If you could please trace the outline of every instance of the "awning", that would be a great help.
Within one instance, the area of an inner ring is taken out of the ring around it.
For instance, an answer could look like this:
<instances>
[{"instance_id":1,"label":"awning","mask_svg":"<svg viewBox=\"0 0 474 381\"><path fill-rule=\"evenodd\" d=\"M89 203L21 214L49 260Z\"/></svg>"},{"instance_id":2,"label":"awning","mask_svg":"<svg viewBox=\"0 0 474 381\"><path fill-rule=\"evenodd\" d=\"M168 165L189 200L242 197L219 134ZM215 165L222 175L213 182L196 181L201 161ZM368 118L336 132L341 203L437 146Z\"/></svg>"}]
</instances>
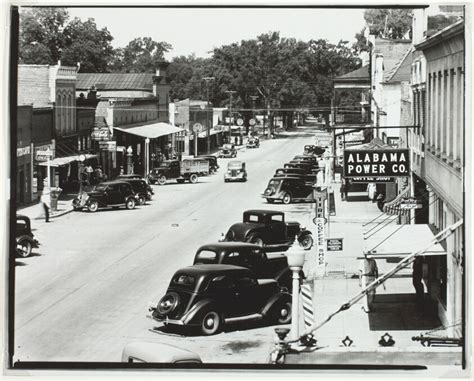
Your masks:
<instances>
[{"instance_id":1,"label":"awning","mask_svg":"<svg viewBox=\"0 0 474 381\"><path fill-rule=\"evenodd\" d=\"M199 138L203 138L207 137L207 131L203 131L201 132L200 132L198 136ZM211 128L210 133L211 136L219 133L223 131L219 130L212 129Z\"/></svg>"},{"instance_id":2,"label":"awning","mask_svg":"<svg viewBox=\"0 0 474 381\"><path fill-rule=\"evenodd\" d=\"M409 196L410 192L410 188L408 187L405 189L393 200L384 204L383 208L383 212L388 214L395 215L407 214L410 212L407 209L403 210L399 207L401 202L404 198Z\"/></svg>"},{"instance_id":3,"label":"awning","mask_svg":"<svg viewBox=\"0 0 474 381\"><path fill-rule=\"evenodd\" d=\"M71 163L75 161L79 161L79 155L73 155L75 156L58 157L50 161L49 165L51 166L49 167L57 167L64 166ZM86 160L96 157L98 156L94 154L84 154ZM40 166L46 166L48 165L47 161L44 161L39 163Z\"/></svg>"},{"instance_id":4,"label":"awning","mask_svg":"<svg viewBox=\"0 0 474 381\"><path fill-rule=\"evenodd\" d=\"M171 134L177 133L182 131L185 129L180 128L164 122L159 122L161 123L147 124L147 125L125 128L114 127L114 129L123 132L143 137L152 139Z\"/></svg>"},{"instance_id":5,"label":"awning","mask_svg":"<svg viewBox=\"0 0 474 381\"><path fill-rule=\"evenodd\" d=\"M435 236L428 224L416 224L412 225L391 225L382 229L371 236L365 242L364 253L372 252L366 256L377 259L380 258L402 258L414 252L425 249L433 240ZM421 255L444 255L447 253L441 245L437 243Z\"/></svg>"}]
</instances>

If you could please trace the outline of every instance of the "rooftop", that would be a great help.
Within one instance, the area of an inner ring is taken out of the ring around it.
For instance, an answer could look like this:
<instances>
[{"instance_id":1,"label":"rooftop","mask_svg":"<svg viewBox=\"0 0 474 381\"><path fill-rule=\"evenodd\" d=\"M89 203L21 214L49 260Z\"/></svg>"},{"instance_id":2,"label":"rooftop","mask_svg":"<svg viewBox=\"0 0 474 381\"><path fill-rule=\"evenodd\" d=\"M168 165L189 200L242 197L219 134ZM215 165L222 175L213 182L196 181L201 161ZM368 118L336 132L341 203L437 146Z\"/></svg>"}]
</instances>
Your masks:
<instances>
[{"instance_id":1,"label":"rooftop","mask_svg":"<svg viewBox=\"0 0 474 381\"><path fill-rule=\"evenodd\" d=\"M353 71L334 78L334 81L344 81L348 80L365 81L370 81L369 66L370 65L366 65L362 67Z\"/></svg>"},{"instance_id":2,"label":"rooftop","mask_svg":"<svg viewBox=\"0 0 474 381\"><path fill-rule=\"evenodd\" d=\"M394 67L390 73L387 73L388 78L386 82L393 83L405 81L409 81L411 77L411 65L413 61L412 51L413 50L409 49L404 56L400 59L398 64Z\"/></svg>"},{"instance_id":3,"label":"rooftop","mask_svg":"<svg viewBox=\"0 0 474 381\"><path fill-rule=\"evenodd\" d=\"M77 81L76 90L87 90L94 86L99 90L146 90L151 92L153 89L153 81L154 73L77 73Z\"/></svg>"}]
</instances>

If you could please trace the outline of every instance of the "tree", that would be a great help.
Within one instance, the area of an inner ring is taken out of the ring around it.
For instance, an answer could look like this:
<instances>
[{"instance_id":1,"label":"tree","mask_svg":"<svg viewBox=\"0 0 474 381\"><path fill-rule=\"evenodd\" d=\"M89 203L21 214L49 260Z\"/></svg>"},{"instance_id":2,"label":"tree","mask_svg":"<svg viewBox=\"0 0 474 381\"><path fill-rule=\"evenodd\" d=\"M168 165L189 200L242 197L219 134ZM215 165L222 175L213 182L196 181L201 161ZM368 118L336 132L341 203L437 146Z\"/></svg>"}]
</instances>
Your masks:
<instances>
[{"instance_id":1,"label":"tree","mask_svg":"<svg viewBox=\"0 0 474 381\"><path fill-rule=\"evenodd\" d=\"M111 65L114 71L142 73L150 73L155 71L159 63L165 60L164 54L172 49L172 45L166 42L158 42L149 37L145 37L141 38L136 38L128 43L126 47L115 50L115 57Z\"/></svg>"},{"instance_id":2,"label":"tree","mask_svg":"<svg viewBox=\"0 0 474 381\"><path fill-rule=\"evenodd\" d=\"M81 72L107 72L109 64L113 56L113 49L111 45L113 38L108 30L105 28L98 30L93 18L89 18L86 22L82 22L79 18L76 18L68 24L64 30L64 48L61 56L63 64L68 65L75 65L78 61L81 64L80 69Z\"/></svg>"},{"instance_id":3,"label":"tree","mask_svg":"<svg viewBox=\"0 0 474 381\"><path fill-rule=\"evenodd\" d=\"M19 62L25 64L56 64L60 57L61 49L64 47L63 32L66 23L69 17L68 11L64 8L24 8L20 13L19 38Z\"/></svg>"},{"instance_id":4,"label":"tree","mask_svg":"<svg viewBox=\"0 0 474 381\"><path fill-rule=\"evenodd\" d=\"M411 38L412 16L412 9L393 9L385 8L383 9L367 9L364 13L364 18L368 25L369 25L371 34L385 38L394 39Z\"/></svg>"}]
</instances>

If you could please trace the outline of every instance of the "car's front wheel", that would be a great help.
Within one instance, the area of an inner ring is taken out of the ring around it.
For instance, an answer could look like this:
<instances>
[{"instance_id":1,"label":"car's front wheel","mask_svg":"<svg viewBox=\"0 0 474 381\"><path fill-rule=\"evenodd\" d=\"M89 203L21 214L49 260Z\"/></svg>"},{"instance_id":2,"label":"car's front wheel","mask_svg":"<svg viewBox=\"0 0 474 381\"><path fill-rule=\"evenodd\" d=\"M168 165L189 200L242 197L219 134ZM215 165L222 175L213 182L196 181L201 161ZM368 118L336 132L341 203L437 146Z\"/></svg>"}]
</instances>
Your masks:
<instances>
[{"instance_id":1,"label":"car's front wheel","mask_svg":"<svg viewBox=\"0 0 474 381\"><path fill-rule=\"evenodd\" d=\"M32 246L31 242L26 239L21 239L17 244L17 249L16 251L18 256L24 258L29 257L32 251Z\"/></svg>"},{"instance_id":2,"label":"car's front wheel","mask_svg":"<svg viewBox=\"0 0 474 381\"><path fill-rule=\"evenodd\" d=\"M291 195L289 193L285 193L285 194L282 199L283 204L290 204L292 200Z\"/></svg>"},{"instance_id":3,"label":"car's front wheel","mask_svg":"<svg viewBox=\"0 0 474 381\"><path fill-rule=\"evenodd\" d=\"M133 198L129 198L126 202L126 209L130 210L135 208L136 204L135 200Z\"/></svg>"},{"instance_id":4,"label":"car's front wheel","mask_svg":"<svg viewBox=\"0 0 474 381\"><path fill-rule=\"evenodd\" d=\"M98 210L98 206L99 206L97 201L91 201L88 206L88 211L91 212L96 212Z\"/></svg>"},{"instance_id":5,"label":"car's front wheel","mask_svg":"<svg viewBox=\"0 0 474 381\"><path fill-rule=\"evenodd\" d=\"M205 335L213 335L219 332L222 322L221 316L216 312L214 311L210 311L205 314L204 315L201 322L201 333Z\"/></svg>"},{"instance_id":6,"label":"car's front wheel","mask_svg":"<svg viewBox=\"0 0 474 381\"><path fill-rule=\"evenodd\" d=\"M195 183L197 183L198 179L198 175L196 174L191 174L189 178L189 181L194 184Z\"/></svg>"},{"instance_id":7,"label":"car's front wheel","mask_svg":"<svg viewBox=\"0 0 474 381\"><path fill-rule=\"evenodd\" d=\"M165 185L166 183L166 176L162 175L160 176L159 176L158 180L158 184L161 185Z\"/></svg>"},{"instance_id":8,"label":"car's front wheel","mask_svg":"<svg viewBox=\"0 0 474 381\"><path fill-rule=\"evenodd\" d=\"M138 201L139 205L144 205L146 201L146 200L145 196L141 195L138 197Z\"/></svg>"},{"instance_id":9,"label":"car's front wheel","mask_svg":"<svg viewBox=\"0 0 474 381\"><path fill-rule=\"evenodd\" d=\"M257 234L253 233L254 234L250 234L247 240L247 242L255 244L259 246L263 247L264 243L262 237Z\"/></svg>"},{"instance_id":10,"label":"car's front wheel","mask_svg":"<svg viewBox=\"0 0 474 381\"><path fill-rule=\"evenodd\" d=\"M298 240L300 245L304 250L308 250L312 247L314 242L313 238L311 234L306 234Z\"/></svg>"}]
</instances>

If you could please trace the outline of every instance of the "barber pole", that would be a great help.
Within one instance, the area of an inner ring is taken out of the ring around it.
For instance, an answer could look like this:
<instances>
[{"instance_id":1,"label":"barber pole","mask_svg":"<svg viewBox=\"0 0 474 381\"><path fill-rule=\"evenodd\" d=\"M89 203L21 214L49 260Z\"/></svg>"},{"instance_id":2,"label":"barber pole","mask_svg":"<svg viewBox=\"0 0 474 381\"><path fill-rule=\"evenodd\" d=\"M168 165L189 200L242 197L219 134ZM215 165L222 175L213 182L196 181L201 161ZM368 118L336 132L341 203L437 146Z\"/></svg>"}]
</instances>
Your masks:
<instances>
[{"instance_id":1,"label":"barber pole","mask_svg":"<svg viewBox=\"0 0 474 381\"><path fill-rule=\"evenodd\" d=\"M305 329L311 326L315 323L313 305L314 283L313 281L309 282L302 283L301 290L301 302L303 310L303 316Z\"/></svg>"}]
</instances>

